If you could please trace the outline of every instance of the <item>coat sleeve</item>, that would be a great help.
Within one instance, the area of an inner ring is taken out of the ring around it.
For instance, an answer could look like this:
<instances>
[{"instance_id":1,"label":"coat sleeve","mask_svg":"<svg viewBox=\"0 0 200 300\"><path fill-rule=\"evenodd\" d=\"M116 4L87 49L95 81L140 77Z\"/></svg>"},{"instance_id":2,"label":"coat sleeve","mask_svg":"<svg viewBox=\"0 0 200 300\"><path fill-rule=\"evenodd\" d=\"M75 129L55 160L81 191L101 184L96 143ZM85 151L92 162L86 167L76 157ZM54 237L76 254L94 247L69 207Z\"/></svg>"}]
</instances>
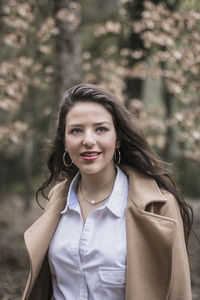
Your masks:
<instances>
[{"instance_id":1,"label":"coat sleeve","mask_svg":"<svg viewBox=\"0 0 200 300\"><path fill-rule=\"evenodd\" d=\"M191 286L190 277L190 272L189 268L188 257L186 247L184 236L183 223L178 203L174 196L168 193L164 196L166 196L168 200L166 204L162 207L161 212L162 215L172 218L176 220L176 233L174 242L173 246L172 259L172 271L169 292L168 300L192 300Z\"/></svg>"}]
</instances>

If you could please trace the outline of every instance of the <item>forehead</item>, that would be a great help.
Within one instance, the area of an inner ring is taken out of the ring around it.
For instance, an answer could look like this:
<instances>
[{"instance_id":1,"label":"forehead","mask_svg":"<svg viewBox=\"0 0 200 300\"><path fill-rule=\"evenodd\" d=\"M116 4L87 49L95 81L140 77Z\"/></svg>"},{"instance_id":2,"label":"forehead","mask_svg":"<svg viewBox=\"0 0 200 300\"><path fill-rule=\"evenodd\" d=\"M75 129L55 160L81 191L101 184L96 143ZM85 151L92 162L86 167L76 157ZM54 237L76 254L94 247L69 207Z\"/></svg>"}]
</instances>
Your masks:
<instances>
[{"instance_id":1,"label":"forehead","mask_svg":"<svg viewBox=\"0 0 200 300\"><path fill-rule=\"evenodd\" d=\"M77 102L69 111L66 117L66 121L67 123L78 119L80 121L92 120L97 122L103 120L113 122L112 117L112 116L108 110L101 104L93 102Z\"/></svg>"}]
</instances>

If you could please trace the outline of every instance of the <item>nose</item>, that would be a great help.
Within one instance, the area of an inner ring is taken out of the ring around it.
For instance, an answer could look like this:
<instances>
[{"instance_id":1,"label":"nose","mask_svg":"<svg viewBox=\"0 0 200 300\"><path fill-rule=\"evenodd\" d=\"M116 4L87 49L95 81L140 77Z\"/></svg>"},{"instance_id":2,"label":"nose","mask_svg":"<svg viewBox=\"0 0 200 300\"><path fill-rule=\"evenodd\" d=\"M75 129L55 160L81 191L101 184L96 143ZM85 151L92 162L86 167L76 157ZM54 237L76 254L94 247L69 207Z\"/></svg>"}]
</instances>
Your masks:
<instances>
[{"instance_id":1,"label":"nose","mask_svg":"<svg viewBox=\"0 0 200 300\"><path fill-rule=\"evenodd\" d=\"M94 133L93 134L92 130L86 130L84 134L82 144L87 147L91 147L91 146L95 145L96 141Z\"/></svg>"}]
</instances>

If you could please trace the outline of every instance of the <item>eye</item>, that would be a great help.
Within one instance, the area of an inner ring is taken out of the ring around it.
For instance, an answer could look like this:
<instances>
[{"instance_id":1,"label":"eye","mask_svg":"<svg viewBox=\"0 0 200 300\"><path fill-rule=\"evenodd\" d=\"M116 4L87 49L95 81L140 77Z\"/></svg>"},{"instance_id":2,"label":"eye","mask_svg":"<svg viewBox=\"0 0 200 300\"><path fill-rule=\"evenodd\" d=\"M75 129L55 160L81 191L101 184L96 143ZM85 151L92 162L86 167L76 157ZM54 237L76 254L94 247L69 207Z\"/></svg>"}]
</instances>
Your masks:
<instances>
[{"instance_id":1,"label":"eye","mask_svg":"<svg viewBox=\"0 0 200 300\"><path fill-rule=\"evenodd\" d=\"M95 130L98 132L104 132L108 131L108 128L104 127L99 127Z\"/></svg>"},{"instance_id":2,"label":"eye","mask_svg":"<svg viewBox=\"0 0 200 300\"><path fill-rule=\"evenodd\" d=\"M81 129L79 128L75 128L71 129L70 133L73 134L77 134L81 133Z\"/></svg>"}]
</instances>

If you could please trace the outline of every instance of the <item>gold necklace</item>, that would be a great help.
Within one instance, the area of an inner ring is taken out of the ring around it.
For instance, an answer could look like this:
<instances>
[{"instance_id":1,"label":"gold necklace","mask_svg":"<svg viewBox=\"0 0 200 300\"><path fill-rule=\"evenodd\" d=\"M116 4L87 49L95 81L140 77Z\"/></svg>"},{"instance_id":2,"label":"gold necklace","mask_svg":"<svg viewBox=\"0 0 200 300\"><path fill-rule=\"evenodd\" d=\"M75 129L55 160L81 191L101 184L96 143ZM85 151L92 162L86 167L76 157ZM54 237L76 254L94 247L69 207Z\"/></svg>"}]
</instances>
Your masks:
<instances>
[{"instance_id":1,"label":"gold necklace","mask_svg":"<svg viewBox=\"0 0 200 300\"><path fill-rule=\"evenodd\" d=\"M100 203L107 199L110 195L110 194L103 199L98 201L93 200L89 200L84 196L81 186L80 182L79 184L79 188L82 198L87 202L93 205Z\"/></svg>"}]
</instances>

